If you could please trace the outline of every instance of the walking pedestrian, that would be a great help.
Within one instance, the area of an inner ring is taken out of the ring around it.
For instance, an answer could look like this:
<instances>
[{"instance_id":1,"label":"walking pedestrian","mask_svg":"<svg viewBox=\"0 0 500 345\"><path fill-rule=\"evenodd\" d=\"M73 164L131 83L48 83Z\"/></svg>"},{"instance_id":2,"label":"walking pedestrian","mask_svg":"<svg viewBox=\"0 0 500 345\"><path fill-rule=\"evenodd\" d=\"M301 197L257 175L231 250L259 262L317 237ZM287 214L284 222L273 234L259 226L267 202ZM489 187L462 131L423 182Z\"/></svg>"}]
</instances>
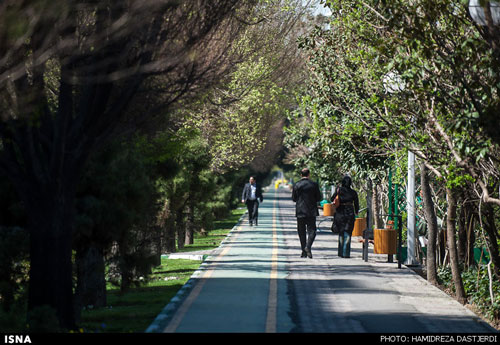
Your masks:
<instances>
[{"instance_id":1,"label":"walking pedestrian","mask_svg":"<svg viewBox=\"0 0 500 345\"><path fill-rule=\"evenodd\" d=\"M338 256L345 258L350 258L351 238L354 226L355 218L359 211L359 201L357 192L351 188L352 179L346 175L341 182L341 186L337 188L331 198L332 203L338 195L339 196L340 204L337 209L334 216L335 227L336 227L339 233Z\"/></svg>"},{"instance_id":2,"label":"walking pedestrian","mask_svg":"<svg viewBox=\"0 0 500 345\"><path fill-rule=\"evenodd\" d=\"M261 187L257 184L254 176L249 177L249 183L245 184L242 195L242 203L246 204L248 211L249 223L251 227L253 224L258 225L258 212L259 202L263 202L263 197Z\"/></svg>"},{"instance_id":3,"label":"walking pedestrian","mask_svg":"<svg viewBox=\"0 0 500 345\"><path fill-rule=\"evenodd\" d=\"M316 218L319 214L317 204L321 199L321 193L318 184L309 179L310 173L309 169L305 168L301 170L301 180L294 185L292 193L292 199L296 204L297 229L302 251L301 257L307 257L312 258L312 245L316 236Z\"/></svg>"}]
</instances>

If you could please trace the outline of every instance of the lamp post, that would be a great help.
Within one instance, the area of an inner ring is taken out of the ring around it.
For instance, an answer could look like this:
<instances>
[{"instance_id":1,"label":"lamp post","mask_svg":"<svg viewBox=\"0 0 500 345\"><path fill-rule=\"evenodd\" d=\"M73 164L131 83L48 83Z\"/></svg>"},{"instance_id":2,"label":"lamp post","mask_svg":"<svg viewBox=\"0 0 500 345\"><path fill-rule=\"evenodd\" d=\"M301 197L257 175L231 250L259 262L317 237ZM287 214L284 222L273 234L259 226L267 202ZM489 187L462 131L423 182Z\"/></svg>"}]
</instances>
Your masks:
<instances>
[{"instance_id":1,"label":"lamp post","mask_svg":"<svg viewBox=\"0 0 500 345\"><path fill-rule=\"evenodd\" d=\"M415 250L415 242L416 238L415 233L415 154L410 150L408 150L408 173L407 196L407 258L405 265L410 266L414 266L419 264L416 259ZM396 93L405 90L405 85L400 75L394 72L390 72L383 77L383 84L387 93Z\"/></svg>"}]
</instances>

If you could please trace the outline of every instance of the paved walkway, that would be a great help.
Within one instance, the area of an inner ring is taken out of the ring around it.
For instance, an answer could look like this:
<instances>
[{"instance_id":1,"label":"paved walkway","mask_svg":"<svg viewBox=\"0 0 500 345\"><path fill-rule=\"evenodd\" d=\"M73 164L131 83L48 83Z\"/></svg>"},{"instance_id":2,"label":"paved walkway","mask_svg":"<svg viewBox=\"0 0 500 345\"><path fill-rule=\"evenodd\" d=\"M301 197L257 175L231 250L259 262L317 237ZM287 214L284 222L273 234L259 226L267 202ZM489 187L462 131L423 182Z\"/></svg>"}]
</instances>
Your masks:
<instances>
[{"instance_id":1,"label":"paved walkway","mask_svg":"<svg viewBox=\"0 0 500 345\"><path fill-rule=\"evenodd\" d=\"M466 308L404 266L399 270L396 263L387 263L387 255L375 255L371 248L368 262L362 261L362 246L354 240L350 259L339 258L336 254L338 238L329 231L330 222L322 222L312 249L313 259L300 258L301 251L296 229L295 211L289 190L282 188L268 191L259 209L259 226L249 227L245 217L232 231L222 245L209 256L194 275L165 308L146 332L188 332L287 333L292 332L309 333L313 332L356 333L496 333L496 331Z\"/></svg>"}]
</instances>

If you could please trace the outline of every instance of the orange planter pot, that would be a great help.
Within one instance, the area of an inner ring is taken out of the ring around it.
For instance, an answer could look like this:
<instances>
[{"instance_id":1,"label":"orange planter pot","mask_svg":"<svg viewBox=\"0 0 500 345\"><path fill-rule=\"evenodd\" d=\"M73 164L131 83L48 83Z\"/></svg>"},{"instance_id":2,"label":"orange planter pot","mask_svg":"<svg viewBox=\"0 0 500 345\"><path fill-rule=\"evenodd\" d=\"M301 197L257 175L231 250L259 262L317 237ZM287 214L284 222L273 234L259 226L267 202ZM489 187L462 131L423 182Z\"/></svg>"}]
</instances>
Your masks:
<instances>
[{"instance_id":1,"label":"orange planter pot","mask_svg":"<svg viewBox=\"0 0 500 345\"><path fill-rule=\"evenodd\" d=\"M352 236L363 236L363 232L366 228L367 226L367 222L366 218L356 218L355 220L354 227L353 231Z\"/></svg>"},{"instance_id":2,"label":"orange planter pot","mask_svg":"<svg viewBox=\"0 0 500 345\"><path fill-rule=\"evenodd\" d=\"M326 216L333 216L335 213L335 209L331 203L327 203L323 205L323 215Z\"/></svg>"},{"instance_id":3,"label":"orange planter pot","mask_svg":"<svg viewBox=\"0 0 500 345\"><path fill-rule=\"evenodd\" d=\"M396 230L392 229L374 229L374 254L397 254L397 234Z\"/></svg>"}]
</instances>

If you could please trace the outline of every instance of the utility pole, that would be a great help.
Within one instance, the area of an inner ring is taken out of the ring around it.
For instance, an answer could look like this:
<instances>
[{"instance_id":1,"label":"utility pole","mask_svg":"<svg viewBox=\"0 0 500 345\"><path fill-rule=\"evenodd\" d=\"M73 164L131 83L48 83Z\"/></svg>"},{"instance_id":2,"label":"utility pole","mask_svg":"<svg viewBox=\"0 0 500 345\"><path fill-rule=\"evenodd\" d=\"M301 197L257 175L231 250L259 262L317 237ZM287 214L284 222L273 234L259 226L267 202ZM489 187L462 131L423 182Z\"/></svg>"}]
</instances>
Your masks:
<instances>
[{"instance_id":1,"label":"utility pole","mask_svg":"<svg viewBox=\"0 0 500 345\"><path fill-rule=\"evenodd\" d=\"M415 169L415 156L412 151L408 150L408 172L407 195L407 259L405 265L410 266L418 265L415 254L415 242L416 238L415 233Z\"/></svg>"}]
</instances>

